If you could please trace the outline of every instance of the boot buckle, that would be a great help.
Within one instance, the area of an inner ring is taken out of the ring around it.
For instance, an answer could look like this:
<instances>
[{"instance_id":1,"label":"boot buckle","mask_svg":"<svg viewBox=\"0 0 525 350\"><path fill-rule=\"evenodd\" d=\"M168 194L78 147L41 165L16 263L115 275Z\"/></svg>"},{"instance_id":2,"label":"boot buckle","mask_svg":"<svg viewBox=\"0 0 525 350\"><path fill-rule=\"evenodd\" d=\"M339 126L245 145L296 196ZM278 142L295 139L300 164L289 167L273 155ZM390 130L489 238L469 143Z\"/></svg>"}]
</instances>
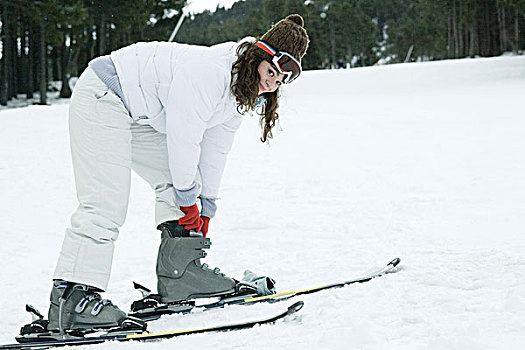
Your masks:
<instances>
[{"instance_id":1,"label":"boot buckle","mask_svg":"<svg viewBox=\"0 0 525 350\"><path fill-rule=\"evenodd\" d=\"M96 303L91 312L91 313L93 316L97 316L102 310L104 306L108 304L110 302L106 299L103 299Z\"/></svg>"}]
</instances>

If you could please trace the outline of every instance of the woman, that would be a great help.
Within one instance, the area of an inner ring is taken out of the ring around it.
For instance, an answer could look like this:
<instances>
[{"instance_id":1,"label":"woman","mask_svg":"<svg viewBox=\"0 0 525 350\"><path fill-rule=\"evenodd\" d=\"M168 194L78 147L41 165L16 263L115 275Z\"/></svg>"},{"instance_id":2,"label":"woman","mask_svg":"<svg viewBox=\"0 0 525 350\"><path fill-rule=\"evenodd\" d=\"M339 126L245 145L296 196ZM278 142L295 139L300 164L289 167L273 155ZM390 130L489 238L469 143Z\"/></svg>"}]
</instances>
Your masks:
<instances>
[{"instance_id":1,"label":"woman","mask_svg":"<svg viewBox=\"0 0 525 350\"><path fill-rule=\"evenodd\" d=\"M227 156L244 114L253 111L262 103L261 122L263 143L272 137L272 130L277 119L278 89L280 85L292 82L301 73L300 60L306 52L309 40L300 15L291 15L276 24L257 41L250 37L238 43L225 43L210 47L155 42L134 44L92 61L77 83L70 104L70 143L79 205L67 230L53 279L48 329L62 333L66 330L104 328L122 325L126 318L125 313L97 293L107 288L118 229L124 222L127 211L131 168L150 184L156 194L156 222L163 235L157 262L158 289L163 302L176 302L193 298L227 295L249 291L264 295L274 293L273 280L249 275L239 282L199 262L211 244L207 236L210 221L215 215L218 191Z\"/></svg>"}]
</instances>

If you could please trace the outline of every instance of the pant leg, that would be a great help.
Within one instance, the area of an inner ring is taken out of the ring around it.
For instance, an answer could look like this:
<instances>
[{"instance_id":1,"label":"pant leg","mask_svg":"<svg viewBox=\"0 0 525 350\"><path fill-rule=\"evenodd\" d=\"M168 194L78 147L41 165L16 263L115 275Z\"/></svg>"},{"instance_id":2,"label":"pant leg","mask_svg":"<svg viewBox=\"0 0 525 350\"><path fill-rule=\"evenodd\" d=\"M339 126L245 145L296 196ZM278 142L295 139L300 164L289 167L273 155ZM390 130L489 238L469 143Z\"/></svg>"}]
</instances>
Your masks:
<instances>
[{"instance_id":1,"label":"pant leg","mask_svg":"<svg viewBox=\"0 0 525 350\"><path fill-rule=\"evenodd\" d=\"M132 133L132 169L147 182L155 191L156 196L155 215L156 225L171 220L177 220L185 214L180 210L175 198L169 166L166 135L159 132L150 126L133 123L131 127Z\"/></svg>"},{"instance_id":2,"label":"pant leg","mask_svg":"<svg viewBox=\"0 0 525 350\"><path fill-rule=\"evenodd\" d=\"M131 163L131 119L121 100L101 81L91 69L87 68L78 81L71 99L69 115L70 143L79 206L71 219L71 227L67 229L53 279L60 279L89 285L105 290L109 280L115 242L118 236L118 228L123 225L127 211L130 187Z\"/></svg>"}]
</instances>

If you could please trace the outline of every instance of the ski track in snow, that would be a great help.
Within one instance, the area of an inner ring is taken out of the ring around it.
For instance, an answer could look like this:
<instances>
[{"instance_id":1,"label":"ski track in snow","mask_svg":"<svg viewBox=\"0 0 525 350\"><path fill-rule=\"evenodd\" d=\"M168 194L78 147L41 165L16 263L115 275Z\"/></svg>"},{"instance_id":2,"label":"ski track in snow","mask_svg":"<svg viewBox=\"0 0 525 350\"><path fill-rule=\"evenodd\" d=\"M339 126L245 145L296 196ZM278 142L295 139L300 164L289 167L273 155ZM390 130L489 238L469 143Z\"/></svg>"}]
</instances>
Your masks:
<instances>
[{"instance_id":1,"label":"ski track in snow","mask_svg":"<svg viewBox=\"0 0 525 350\"><path fill-rule=\"evenodd\" d=\"M296 298L306 302L299 314L274 326L264 326L242 331L182 337L158 343L111 343L88 347L92 349L136 348L263 349L273 348L294 349L520 349L525 348L525 181L525 124L523 102L525 94L525 56L405 64L334 71L309 71L295 84L284 88L280 128L270 146L260 144L256 117L248 118L238 132L224 177L217 216L211 223L212 248L206 262L234 277L240 277L245 268L275 277L279 291L304 288L361 276L399 256L402 261L398 272L367 283ZM51 279L65 229L76 204L67 133L67 101L49 106L34 106L0 111L0 213L0 257L3 262L0 343L10 343L29 318L23 308L27 302L47 313ZM153 221L153 192L134 175L128 217L117 244L108 298L125 310L140 295L132 290L132 280L156 288L155 261L160 238ZM151 331L192 328L258 318L274 313L290 303L251 306L173 316L151 324Z\"/></svg>"}]
</instances>

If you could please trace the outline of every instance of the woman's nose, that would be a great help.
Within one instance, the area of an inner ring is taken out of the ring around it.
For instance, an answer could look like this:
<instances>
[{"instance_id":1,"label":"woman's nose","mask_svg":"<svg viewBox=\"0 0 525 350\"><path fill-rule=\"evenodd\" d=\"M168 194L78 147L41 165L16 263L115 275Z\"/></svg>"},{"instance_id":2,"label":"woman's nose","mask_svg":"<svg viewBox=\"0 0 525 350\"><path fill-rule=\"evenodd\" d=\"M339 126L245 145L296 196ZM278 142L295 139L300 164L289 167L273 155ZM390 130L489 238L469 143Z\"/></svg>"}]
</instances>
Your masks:
<instances>
[{"instance_id":1,"label":"woman's nose","mask_svg":"<svg viewBox=\"0 0 525 350\"><path fill-rule=\"evenodd\" d=\"M268 80L268 85L267 87L272 90L276 88L277 84L277 77L270 77Z\"/></svg>"}]
</instances>

